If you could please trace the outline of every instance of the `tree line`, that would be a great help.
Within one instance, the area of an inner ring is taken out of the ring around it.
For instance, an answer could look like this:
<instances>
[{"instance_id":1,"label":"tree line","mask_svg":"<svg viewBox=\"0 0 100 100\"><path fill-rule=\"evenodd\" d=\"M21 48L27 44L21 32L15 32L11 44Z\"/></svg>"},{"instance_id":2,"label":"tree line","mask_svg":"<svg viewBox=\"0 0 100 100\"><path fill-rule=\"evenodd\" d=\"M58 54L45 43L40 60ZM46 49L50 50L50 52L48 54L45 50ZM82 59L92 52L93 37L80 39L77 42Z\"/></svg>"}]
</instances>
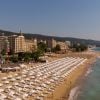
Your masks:
<instances>
[{"instance_id":1,"label":"tree line","mask_svg":"<svg viewBox=\"0 0 100 100\"><path fill-rule=\"evenodd\" d=\"M49 52L55 52L56 54L56 52L61 50L60 46L58 45L57 45L49 51L47 45L45 43L41 42L40 41L37 45L37 50L30 52L23 52L15 53L11 51L8 53L8 57L5 50L2 50L1 53L2 56L5 57L5 61L6 60L10 59L8 60L15 63L18 62L26 62L33 61L37 62L41 60L39 58L42 56L44 56L44 53Z\"/></svg>"},{"instance_id":2,"label":"tree line","mask_svg":"<svg viewBox=\"0 0 100 100\"><path fill-rule=\"evenodd\" d=\"M84 44L80 43L82 44L78 43L73 43L70 47L70 49L74 52L82 52L87 50L88 49L88 45Z\"/></svg>"}]
</instances>

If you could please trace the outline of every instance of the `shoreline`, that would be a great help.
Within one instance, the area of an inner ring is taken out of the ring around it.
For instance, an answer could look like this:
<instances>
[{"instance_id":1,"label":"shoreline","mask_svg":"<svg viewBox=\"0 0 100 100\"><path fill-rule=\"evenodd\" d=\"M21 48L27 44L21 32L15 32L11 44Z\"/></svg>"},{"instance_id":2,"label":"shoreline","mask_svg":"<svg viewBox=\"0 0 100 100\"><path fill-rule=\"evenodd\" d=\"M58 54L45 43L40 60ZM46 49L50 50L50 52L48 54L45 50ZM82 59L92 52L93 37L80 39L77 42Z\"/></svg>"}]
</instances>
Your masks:
<instances>
[{"instance_id":1,"label":"shoreline","mask_svg":"<svg viewBox=\"0 0 100 100\"><path fill-rule=\"evenodd\" d=\"M77 100L77 98L80 93L80 91L83 85L83 81L85 80L89 73L90 74L92 71L90 67L86 72L85 75L83 75L81 79L77 79L80 81L78 82L76 82L75 86L70 90L70 94L68 98L68 100Z\"/></svg>"},{"instance_id":2,"label":"shoreline","mask_svg":"<svg viewBox=\"0 0 100 100\"><path fill-rule=\"evenodd\" d=\"M78 86L74 87L72 90L71 88L70 94L68 100L75 100L76 96L77 98L78 92L76 95L76 93L80 88L80 86Z\"/></svg>"},{"instance_id":3,"label":"shoreline","mask_svg":"<svg viewBox=\"0 0 100 100\"><path fill-rule=\"evenodd\" d=\"M85 56L83 57L87 58L87 61L83 63L83 64L79 66L68 75L61 84L60 84L55 88L54 92L51 93L53 94L46 96L48 97L44 99L47 100L68 100L68 99L70 95L71 90L74 88L76 87L74 86L78 86L77 85L80 80L85 74L86 72L96 60L97 56L97 55L94 56L93 54L91 58L90 56L89 58Z\"/></svg>"},{"instance_id":4,"label":"shoreline","mask_svg":"<svg viewBox=\"0 0 100 100\"><path fill-rule=\"evenodd\" d=\"M60 83L55 84L51 89L54 91L48 90L50 91L45 91L45 89L43 93L47 95L46 96L42 95L39 96L44 98L42 99L45 100L68 100L69 96L70 96L70 92L78 83L87 70L89 69L92 64L92 62L93 64L97 56L95 55L96 56L92 55L83 55L82 53L77 55L78 54L73 53L75 54L71 54L68 56L69 55L64 55L64 57L76 57L76 59L79 55L80 58L86 59L78 65L72 67L66 75L66 77L64 76L61 81L58 82ZM18 74L17 73L16 71L16 74L14 73L9 73L10 76L10 74L14 75L13 74L15 75L21 75L20 71ZM31 64L27 64L29 65L25 65L28 66L30 69L32 66ZM28 99L29 100L33 100L33 99L30 95ZM56 55L58 56L53 58L56 59L60 57L63 58L63 57ZM54 59L50 59L50 61L52 60ZM73 94L75 91L74 89L74 91ZM35 65L34 66L35 68Z\"/></svg>"},{"instance_id":5,"label":"shoreline","mask_svg":"<svg viewBox=\"0 0 100 100\"><path fill-rule=\"evenodd\" d=\"M78 92L76 95L76 92L80 89L80 85L86 76L90 73L91 73L92 70L91 69L92 66L95 62L97 58L97 55L94 56L96 57L91 58L91 59L88 63L88 65L87 63L84 69L84 72L80 75L73 86L69 92L69 96L68 96L67 100L75 100L76 96L77 98ZM71 97L74 96L73 98ZM96 54L97 54L97 53L96 52Z\"/></svg>"}]
</instances>

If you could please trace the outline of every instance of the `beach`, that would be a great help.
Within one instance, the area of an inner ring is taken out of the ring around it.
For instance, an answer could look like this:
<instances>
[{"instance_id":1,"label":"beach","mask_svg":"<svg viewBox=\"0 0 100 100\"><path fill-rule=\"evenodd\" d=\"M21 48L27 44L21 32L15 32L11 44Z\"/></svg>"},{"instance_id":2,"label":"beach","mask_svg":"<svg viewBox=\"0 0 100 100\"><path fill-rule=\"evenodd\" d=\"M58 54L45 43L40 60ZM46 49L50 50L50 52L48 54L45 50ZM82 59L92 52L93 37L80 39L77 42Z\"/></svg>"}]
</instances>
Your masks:
<instances>
[{"instance_id":1,"label":"beach","mask_svg":"<svg viewBox=\"0 0 100 100\"><path fill-rule=\"evenodd\" d=\"M55 90L52 94L53 95L49 95L47 99L46 97L46 100L73 100L72 97L72 95L73 97L76 91L77 91L78 87L76 89L75 85L76 86L78 81L80 81L81 77L84 76L84 75L89 68L93 63L94 61L95 63L96 57L98 55L94 54L91 56L90 54L88 55L84 55L82 54L77 53L79 54L70 54L71 57L73 55L74 56L78 55L76 56L81 56L82 55L82 57L84 57L88 58L88 60L80 66L79 66L74 70L65 78L64 82L61 82L63 83L58 85L60 86L57 86Z\"/></svg>"},{"instance_id":2,"label":"beach","mask_svg":"<svg viewBox=\"0 0 100 100\"><path fill-rule=\"evenodd\" d=\"M20 65L26 67L19 72L1 73L0 74L2 76L0 79L1 84L0 88L1 90L0 95L3 95L3 98L13 98L9 100L13 100L17 95L17 99L22 100L23 97L24 99L25 100L67 100L70 95L70 91L75 85L79 79L85 72L88 69L95 59L96 56L86 55L82 54L75 54L75 53L73 54L60 56L59 54L54 56L54 57L47 60L50 62L46 63L42 64L43 63L32 64L34 63ZM9 91L12 91L13 94L10 94ZM73 91L71 95L74 93ZM11 95L13 96L10 96Z\"/></svg>"},{"instance_id":3,"label":"beach","mask_svg":"<svg viewBox=\"0 0 100 100\"><path fill-rule=\"evenodd\" d=\"M78 99L74 99L78 96L79 92L78 89L79 91L80 87L78 84L80 84L80 82L84 79L84 75L86 77L88 74L92 72L91 67L94 62L95 62L97 57L98 57L98 53L96 52L94 53L93 51L93 55L90 60L90 58L89 58L87 63L85 63L82 67L84 68L80 68L80 72L79 70L80 74L80 76L78 76L75 74L77 77L77 78L74 83L69 93L69 95L67 99L64 100L76 100ZM68 94L68 93L67 92L67 94Z\"/></svg>"}]
</instances>

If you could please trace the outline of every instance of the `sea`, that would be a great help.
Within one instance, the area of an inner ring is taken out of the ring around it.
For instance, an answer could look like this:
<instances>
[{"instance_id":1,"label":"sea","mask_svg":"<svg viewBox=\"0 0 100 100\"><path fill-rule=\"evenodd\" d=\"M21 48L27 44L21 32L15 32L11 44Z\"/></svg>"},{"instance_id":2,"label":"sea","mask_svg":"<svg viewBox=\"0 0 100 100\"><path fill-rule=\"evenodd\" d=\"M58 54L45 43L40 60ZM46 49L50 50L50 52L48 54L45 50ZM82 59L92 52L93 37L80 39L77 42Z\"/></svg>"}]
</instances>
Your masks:
<instances>
[{"instance_id":1,"label":"sea","mask_svg":"<svg viewBox=\"0 0 100 100\"><path fill-rule=\"evenodd\" d=\"M96 47L91 50L98 51L100 52L100 47Z\"/></svg>"},{"instance_id":2,"label":"sea","mask_svg":"<svg viewBox=\"0 0 100 100\"><path fill-rule=\"evenodd\" d=\"M80 81L76 86L77 87L75 87L71 90L69 99L67 100L100 100L100 57L98 57L94 63L93 65L92 63L92 65L88 70L84 76L85 77L81 79L81 83ZM93 50L97 51L100 51L100 48L96 48Z\"/></svg>"}]
</instances>

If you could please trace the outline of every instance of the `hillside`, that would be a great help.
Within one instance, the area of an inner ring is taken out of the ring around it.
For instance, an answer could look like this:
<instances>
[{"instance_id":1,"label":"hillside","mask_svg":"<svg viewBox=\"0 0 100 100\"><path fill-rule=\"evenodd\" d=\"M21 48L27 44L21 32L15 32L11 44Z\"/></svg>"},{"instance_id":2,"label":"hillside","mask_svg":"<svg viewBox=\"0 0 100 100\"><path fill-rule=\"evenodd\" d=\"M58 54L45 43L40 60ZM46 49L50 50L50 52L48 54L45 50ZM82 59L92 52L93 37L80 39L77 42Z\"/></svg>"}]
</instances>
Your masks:
<instances>
[{"instance_id":1,"label":"hillside","mask_svg":"<svg viewBox=\"0 0 100 100\"><path fill-rule=\"evenodd\" d=\"M24 36L28 39L34 38L46 40L54 38L55 39L61 41L68 41L75 42L88 44L93 45L100 46L100 41L91 40L76 38L68 37L64 37L50 36L42 35L38 34L24 33ZM1 36L3 32L6 36L15 35L19 35L19 33L12 32L8 31L0 30L0 34Z\"/></svg>"}]
</instances>

